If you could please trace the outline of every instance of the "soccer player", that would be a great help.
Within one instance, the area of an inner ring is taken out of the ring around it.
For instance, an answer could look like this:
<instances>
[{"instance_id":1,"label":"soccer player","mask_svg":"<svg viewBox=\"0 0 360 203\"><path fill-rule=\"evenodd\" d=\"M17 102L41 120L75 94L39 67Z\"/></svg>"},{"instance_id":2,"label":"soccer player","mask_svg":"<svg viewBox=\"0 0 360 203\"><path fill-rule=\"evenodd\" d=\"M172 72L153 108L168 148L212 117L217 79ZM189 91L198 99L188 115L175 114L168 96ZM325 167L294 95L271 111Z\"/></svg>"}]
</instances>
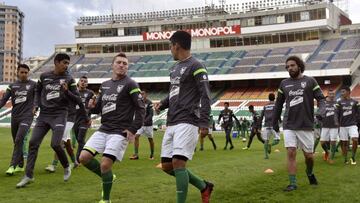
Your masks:
<instances>
[{"instance_id":1,"label":"soccer player","mask_svg":"<svg viewBox=\"0 0 360 203\"><path fill-rule=\"evenodd\" d=\"M38 81L35 99L35 104L40 107L40 113L32 133L32 136L29 143L29 152L26 167L26 174L16 186L18 187L23 187L34 180L33 176L33 172L39 148L42 141L47 132L51 129L53 133L51 142L51 146L56 153L64 169L64 181L68 181L71 175L71 169L65 153L61 144L65 128L69 101L77 102L81 106L85 115L85 110L78 95L78 93L74 79L66 72L71 58L66 54L60 53L55 56L54 61L55 66L54 70L42 73Z\"/></svg>"},{"instance_id":2,"label":"soccer player","mask_svg":"<svg viewBox=\"0 0 360 203\"><path fill-rule=\"evenodd\" d=\"M147 94L146 91L142 91L141 94L145 104L145 114L144 125L137 131L135 136L134 151L134 155L129 159L134 160L140 159L139 158L138 154L139 144L139 139L140 135L145 135L148 139L150 147L150 155L149 159L154 161L154 150L153 131L153 105L152 101L147 98Z\"/></svg>"},{"instance_id":3,"label":"soccer player","mask_svg":"<svg viewBox=\"0 0 360 203\"><path fill-rule=\"evenodd\" d=\"M12 175L17 172L21 172L24 171L23 167L24 163L23 152L24 139L28 132L31 126L35 112L34 99L35 96L36 82L28 79L30 68L25 64L19 64L17 68L17 74L18 80L12 84L9 85L0 101L0 109L4 106L11 96L12 107L13 106L11 114L11 132L14 144L14 147L10 164L10 166L6 172L7 175Z\"/></svg>"},{"instance_id":4,"label":"soccer player","mask_svg":"<svg viewBox=\"0 0 360 203\"><path fill-rule=\"evenodd\" d=\"M164 172L175 177L176 181L176 203L184 203L186 200L189 182L201 191L202 203L208 203L213 188L213 184L205 181L186 168L187 160L191 160L198 140L198 128L200 127L200 134L208 134L208 130L210 110L210 91L208 77L206 68L190 54L191 42L191 35L185 31L177 31L171 36L170 41L171 52L175 61L179 61L170 69L170 91L168 96L159 103L153 105L157 114L168 107L167 120L167 128L162 142L161 157L162 168Z\"/></svg>"},{"instance_id":5,"label":"soccer player","mask_svg":"<svg viewBox=\"0 0 360 203\"><path fill-rule=\"evenodd\" d=\"M217 147L215 141L214 143L214 139L212 135L214 124L213 115L211 114L210 113L209 129L208 134L206 135L200 134L200 151L203 151L204 149L203 147L204 143L204 139L207 135L209 139L212 143L212 144L215 151Z\"/></svg>"},{"instance_id":6,"label":"soccer player","mask_svg":"<svg viewBox=\"0 0 360 203\"><path fill-rule=\"evenodd\" d=\"M264 129L262 134L262 138L264 141L264 145L265 159L269 159L268 154L271 153L271 146L279 143L280 137L279 133L273 129L272 124L272 118L274 110L275 104L275 94L271 92L268 96L269 102L263 109L260 117L259 122L262 122L264 118L265 119L264 124L265 129ZM274 134L274 140L272 144L269 144L270 136Z\"/></svg>"},{"instance_id":7,"label":"soccer player","mask_svg":"<svg viewBox=\"0 0 360 203\"><path fill-rule=\"evenodd\" d=\"M278 91L278 95L276 100L273 118L273 124L274 130L278 129L278 121L281 115L284 101L286 104L283 122L285 146L287 150L287 165L290 183L283 191L292 191L297 189L296 178L296 153L297 147L302 149L305 159L307 176L311 185L317 185L318 183L313 172L314 160L313 154L314 144L313 126L314 120L314 98L317 100L319 108L319 115L323 115L325 107L325 99L321 90L318 84L314 78L303 75L305 68L304 62L298 56L290 56L286 61L286 69L291 77L281 81Z\"/></svg>"},{"instance_id":8,"label":"soccer player","mask_svg":"<svg viewBox=\"0 0 360 203\"><path fill-rule=\"evenodd\" d=\"M74 125L74 122L77 111L76 110L76 105L74 102L70 101L69 102L67 119L64 132L62 139L62 142L72 162L72 166L70 163L70 167L72 168L74 167L76 163L75 158L74 151L72 147L71 138L71 131ZM51 164L46 167L45 170L51 173L55 172L58 162L58 158L55 152L54 157L54 159Z\"/></svg>"},{"instance_id":9,"label":"soccer player","mask_svg":"<svg viewBox=\"0 0 360 203\"><path fill-rule=\"evenodd\" d=\"M238 120L231 109L229 109L229 102L224 102L224 108L220 113L219 117L218 118L218 122L219 124L222 118L222 125L221 125L225 132L226 137L226 141L225 145L224 150L227 150L228 142L230 145L230 150L232 150L234 148L231 137L231 133L233 125L233 118L235 119L238 124L239 122Z\"/></svg>"},{"instance_id":10,"label":"soccer player","mask_svg":"<svg viewBox=\"0 0 360 203\"><path fill-rule=\"evenodd\" d=\"M87 90L88 84L88 79L86 76L82 76L79 80L78 85L78 89L82 102L86 109L88 113L86 117L84 117L80 112L79 114L80 109L78 105L76 106L77 112L75 117L75 121L73 129L75 136L76 140L78 144L76 156L76 162L75 166L76 166L80 163L79 161L79 157L82 150L85 144L85 142L87 131L91 124L91 115L88 108L88 104L91 98L93 98L95 94L92 90L88 89Z\"/></svg>"},{"instance_id":11,"label":"soccer player","mask_svg":"<svg viewBox=\"0 0 360 203\"><path fill-rule=\"evenodd\" d=\"M110 202L110 195L114 176L112 172L112 166L116 160L121 161L125 152L129 141L134 141L136 131L142 126L145 113L144 103L140 91L138 84L127 75L128 69L128 61L127 56L123 53L119 53L113 58L112 65L112 78L102 83L99 91L99 95L95 102L92 98L89 102L89 107L92 114L101 114L101 125L98 131L93 134L86 143L80 155L80 163L102 179L102 186L103 190L101 202ZM94 158L98 153L102 153L101 163Z\"/></svg>"},{"instance_id":12,"label":"soccer player","mask_svg":"<svg viewBox=\"0 0 360 203\"><path fill-rule=\"evenodd\" d=\"M360 113L359 107L360 105L359 103L350 97L350 88L347 86L343 86L341 89L341 100L336 104L339 121L340 127L340 135L341 147L344 158L344 162L348 165L348 158L347 156L349 144L349 137L352 141L352 156L350 159L351 165L356 165L356 161L355 159L358 143L358 136L359 136L358 132L357 123Z\"/></svg>"},{"instance_id":13,"label":"soccer player","mask_svg":"<svg viewBox=\"0 0 360 203\"><path fill-rule=\"evenodd\" d=\"M262 120L260 120L260 116L258 114L254 109L254 107L255 106L251 105L247 108L249 108L249 112L251 113L253 117L253 121L251 125L251 129L249 139L247 146L242 149L246 150L249 149L252 143L253 139L255 135L257 136L258 140L264 144L265 143L261 136L261 130Z\"/></svg>"},{"instance_id":14,"label":"soccer player","mask_svg":"<svg viewBox=\"0 0 360 203\"><path fill-rule=\"evenodd\" d=\"M321 137L320 139L321 145L325 152L323 159L331 164L334 163L334 158L336 150L336 141L337 143L339 125L338 116L336 112L336 107L335 94L333 90L329 90L326 100L326 109L324 118L322 118L322 122ZM329 147L331 152L330 154L330 158L329 155Z\"/></svg>"}]
</instances>

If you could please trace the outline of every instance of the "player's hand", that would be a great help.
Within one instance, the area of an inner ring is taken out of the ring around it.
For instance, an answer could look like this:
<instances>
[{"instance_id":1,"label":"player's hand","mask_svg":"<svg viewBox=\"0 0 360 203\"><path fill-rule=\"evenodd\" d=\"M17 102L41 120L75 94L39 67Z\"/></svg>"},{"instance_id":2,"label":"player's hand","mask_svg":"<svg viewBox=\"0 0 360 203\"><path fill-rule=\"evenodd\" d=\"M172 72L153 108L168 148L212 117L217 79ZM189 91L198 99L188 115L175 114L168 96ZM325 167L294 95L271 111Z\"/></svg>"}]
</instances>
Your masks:
<instances>
[{"instance_id":1,"label":"player's hand","mask_svg":"<svg viewBox=\"0 0 360 203\"><path fill-rule=\"evenodd\" d=\"M133 143L135 140L135 134L134 134L128 130L124 130L123 133L126 134L127 140L131 143Z\"/></svg>"},{"instance_id":2,"label":"player's hand","mask_svg":"<svg viewBox=\"0 0 360 203\"><path fill-rule=\"evenodd\" d=\"M32 111L33 116L35 116L37 111L37 107L34 107Z\"/></svg>"},{"instance_id":3,"label":"player's hand","mask_svg":"<svg viewBox=\"0 0 360 203\"><path fill-rule=\"evenodd\" d=\"M155 111L157 115L159 115L161 110L160 111L161 103L155 103L154 106L154 111Z\"/></svg>"},{"instance_id":4,"label":"player's hand","mask_svg":"<svg viewBox=\"0 0 360 203\"><path fill-rule=\"evenodd\" d=\"M87 126L90 127L91 127L92 121L90 118L86 123Z\"/></svg>"},{"instance_id":5,"label":"player's hand","mask_svg":"<svg viewBox=\"0 0 360 203\"><path fill-rule=\"evenodd\" d=\"M201 127L200 130L200 134L204 136L207 135L208 135L209 131L209 130L210 129Z\"/></svg>"},{"instance_id":6,"label":"player's hand","mask_svg":"<svg viewBox=\"0 0 360 203\"><path fill-rule=\"evenodd\" d=\"M68 87L67 83L63 82L65 83L61 83L61 85L64 90L64 91L68 91Z\"/></svg>"},{"instance_id":7,"label":"player's hand","mask_svg":"<svg viewBox=\"0 0 360 203\"><path fill-rule=\"evenodd\" d=\"M89 100L88 104L88 108L93 109L91 108L95 108L96 104L96 96L95 96Z\"/></svg>"}]
</instances>

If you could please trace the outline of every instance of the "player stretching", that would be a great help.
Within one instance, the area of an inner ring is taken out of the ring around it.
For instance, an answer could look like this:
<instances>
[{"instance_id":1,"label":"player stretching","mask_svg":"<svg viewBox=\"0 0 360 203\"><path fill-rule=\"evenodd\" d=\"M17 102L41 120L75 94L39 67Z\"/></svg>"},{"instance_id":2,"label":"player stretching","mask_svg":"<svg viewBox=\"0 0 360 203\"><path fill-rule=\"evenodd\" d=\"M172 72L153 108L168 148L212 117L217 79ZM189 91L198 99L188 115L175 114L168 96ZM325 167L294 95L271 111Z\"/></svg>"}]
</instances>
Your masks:
<instances>
[{"instance_id":1,"label":"player stretching","mask_svg":"<svg viewBox=\"0 0 360 203\"><path fill-rule=\"evenodd\" d=\"M22 180L15 186L19 187L23 187L34 180L33 176L33 172L39 148L42 141L47 132L51 129L53 134L51 141L51 146L56 153L64 169L64 181L68 181L71 174L71 169L67 158L61 144L66 122L69 100L76 102L81 106L85 115L85 110L78 95L78 93L74 79L66 72L71 58L66 54L60 53L55 56L54 61L55 67L53 71L45 72L41 74L37 84L37 90L35 99L37 104L40 108L40 113L32 133L32 136L29 143L29 152L26 167L26 173Z\"/></svg>"},{"instance_id":2,"label":"player stretching","mask_svg":"<svg viewBox=\"0 0 360 203\"><path fill-rule=\"evenodd\" d=\"M247 146L242 149L246 150L249 149L252 143L253 139L255 135L257 136L258 140L264 144L265 143L261 136L261 131L260 133L262 123L262 119L261 121L260 118L258 114L254 109L254 107L255 106L251 105L247 108L249 108L249 112L251 113L253 117L253 121L251 125L251 129L249 139Z\"/></svg>"},{"instance_id":3,"label":"player stretching","mask_svg":"<svg viewBox=\"0 0 360 203\"><path fill-rule=\"evenodd\" d=\"M218 119L218 123L220 123L221 119L223 119L222 126L223 130L224 128L226 139L226 141L224 149L225 151L227 148L229 142L230 145L230 150L232 150L234 148L231 137L231 133L233 125L233 118L235 119L238 124L239 122L238 120L231 109L229 109L229 102L224 102L224 110L221 111Z\"/></svg>"},{"instance_id":4,"label":"player stretching","mask_svg":"<svg viewBox=\"0 0 360 203\"><path fill-rule=\"evenodd\" d=\"M129 159L134 160L140 159L139 158L138 153L139 145L139 141L140 135L145 135L148 139L150 147L150 155L149 159L154 161L154 150L153 131L153 105L152 101L147 98L147 93L144 91L142 91L141 94L145 104L145 115L144 124L136 133L135 141L134 146L134 155Z\"/></svg>"},{"instance_id":5,"label":"player stretching","mask_svg":"<svg viewBox=\"0 0 360 203\"><path fill-rule=\"evenodd\" d=\"M186 168L187 160L191 160L198 140L198 128L200 127L200 134L208 134L208 130L210 110L210 91L208 77L206 68L190 54L191 42L191 35L184 31L177 31L171 36L170 41L171 52L175 61L179 61L171 68L170 75L170 82L171 82L169 95L159 103L155 104L154 106L157 113L164 109L168 108L167 119L167 128L162 142L161 157L162 168L164 172L175 177L176 181L176 203L184 203L186 200L189 182L201 191L202 201L204 203L209 202L210 196L213 188L213 184L209 183L198 177Z\"/></svg>"},{"instance_id":6,"label":"player stretching","mask_svg":"<svg viewBox=\"0 0 360 203\"><path fill-rule=\"evenodd\" d=\"M313 126L314 120L314 98L317 100L320 114L322 116L325 108L325 99L318 84L314 78L303 75L305 68L304 62L296 56L292 56L286 59L286 69L291 77L283 80L280 84L276 101L273 119L273 125L274 129L278 128L278 121L280 117L284 102L286 102L286 107L283 122L285 146L287 150L287 165L290 183L283 191L291 191L297 189L296 178L296 153L297 147L302 149L305 159L307 176L311 185L317 185L318 183L313 172L314 160L313 156L314 142Z\"/></svg>"},{"instance_id":7,"label":"player stretching","mask_svg":"<svg viewBox=\"0 0 360 203\"><path fill-rule=\"evenodd\" d=\"M336 105L338 113L340 128L340 135L341 147L344 158L344 162L348 165L348 158L347 156L349 144L349 137L352 141L352 156L350 159L351 165L356 165L356 161L355 159L358 143L358 136L359 136L358 132L357 123L360 112L359 108L360 104L356 101L350 97L350 88L347 86L343 86L341 89L341 99Z\"/></svg>"},{"instance_id":8,"label":"player stretching","mask_svg":"<svg viewBox=\"0 0 360 203\"><path fill-rule=\"evenodd\" d=\"M264 126L265 130L264 128L262 135L262 139L264 140L264 145L265 159L269 159L268 154L271 153L271 146L273 146L279 143L280 137L279 133L273 129L272 124L272 120L275 104L274 99L275 101L275 95L274 93L270 93L268 97L269 99L269 104L265 105L262 111L259 122L261 122L265 117ZM274 135L273 143L269 145L270 135Z\"/></svg>"},{"instance_id":9,"label":"player stretching","mask_svg":"<svg viewBox=\"0 0 360 203\"><path fill-rule=\"evenodd\" d=\"M114 177L112 170L112 166L116 160L121 161L127 147L129 141L133 141L137 130L142 126L145 112L144 107L144 103L142 99L138 85L134 80L127 76L128 66L128 59L124 53L120 53L114 57L112 64L112 70L113 72L112 79L103 82L99 91L99 95L95 101L90 99L89 106L91 109L91 113L97 114L101 113L101 125L98 131L93 134L86 143L80 155L80 161L84 166L102 179L102 200L99 202L110 202L110 194ZM98 153L102 153L101 164L95 157Z\"/></svg>"},{"instance_id":10,"label":"player stretching","mask_svg":"<svg viewBox=\"0 0 360 203\"><path fill-rule=\"evenodd\" d=\"M36 82L28 79L29 72L30 70L28 66L24 64L20 64L17 68L17 74L18 80L12 84L9 85L5 93L0 101L0 109L4 106L11 96L12 107L13 106L11 114L11 132L14 144L14 147L10 164L10 166L6 172L7 175L12 175L17 172L21 172L24 171L23 167L24 163L23 152L24 139L28 132L31 126L33 119L35 111L34 104L35 91L36 87Z\"/></svg>"},{"instance_id":11,"label":"player stretching","mask_svg":"<svg viewBox=\"0 0 360 203\"><path fill-rule=\"evenodd\" d=\"M331 164L333 163L334 158L336 150L336 144L338 136L339 124L336 111L336 109L335 94L333 90L329 90L328 95L326 99L326 110L324 118L322 118L322 122L321 137L320 139L321 145L325 152L323 159ZM330 149L330 158L329 155L329 147Z\"/></svg>"}]
</instances>

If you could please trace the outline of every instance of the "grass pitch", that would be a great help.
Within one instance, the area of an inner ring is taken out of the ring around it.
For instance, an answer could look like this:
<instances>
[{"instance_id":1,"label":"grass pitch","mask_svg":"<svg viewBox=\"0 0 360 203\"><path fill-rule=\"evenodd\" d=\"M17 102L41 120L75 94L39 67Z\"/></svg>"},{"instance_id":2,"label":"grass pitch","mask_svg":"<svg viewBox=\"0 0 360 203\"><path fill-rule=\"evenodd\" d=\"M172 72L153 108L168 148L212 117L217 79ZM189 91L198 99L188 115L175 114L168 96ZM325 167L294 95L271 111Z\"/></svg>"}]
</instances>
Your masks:
<instances>
[{"instance_id":1,"label":"grass pitch","mask_svg":"<svg viewBox=\"0 0 360 203\"><path fill-rule=\"evenodd\" d=\"M303 155L298 151L298 171L297 180L299 190L287 193L281 191L288 183L288 178L286 170L286 154L282 143L275 147L281 151L277 153L272 152L269 160L263 160L263 146L255 139L250 150L241 150L246 145L239 139L233 139L235 150L223 150L225 139L222 133L215 133L215 139L218 149L214 151L209 140L205 139L205 150L196 152L192 161L188 161L188 168L201 177L214 183L215 186L211 201L215 203L268 202L360 202L359 190L360 186L360 163L356 166L344 165L340 152L336 156L336 161L335 165L330 165L322 160L321 147L318 146L315 163L315 173L319 182L319 186L310 186L306 177ZM63 170L60 163L55 173L49 174L43 169L52 161L53 151L50 147L50 135L46 136L40 148L34 172L35 182L22 189L16 189L15 185L19 182L23 174L16 174L11 177L5 176L13 146L9 128L0 128L0 202L24 202L79 203L98 202L101 194L101 180L95 175L83 167L73 170L72 176L69 182L63 182ZM159 155L163 132L156 132L154 137L156 160L148 160L149 152L148 141L143 136L140 140L139 160L133 162L127 158L133 153L133 144L129 145L123 161L114 165L113 171L117 176L117 181L114 183L111 196L112 202L141 203L147 202L152 203L175 202L175 179L155 167L160 161ZM188 195L187 202L200 202L200 193L196 188L190 185ZM274 174L265 174L264 171L269 168L273 169ZM93 131L87 133L89 137Z\"/></svg>"}]
</instances>

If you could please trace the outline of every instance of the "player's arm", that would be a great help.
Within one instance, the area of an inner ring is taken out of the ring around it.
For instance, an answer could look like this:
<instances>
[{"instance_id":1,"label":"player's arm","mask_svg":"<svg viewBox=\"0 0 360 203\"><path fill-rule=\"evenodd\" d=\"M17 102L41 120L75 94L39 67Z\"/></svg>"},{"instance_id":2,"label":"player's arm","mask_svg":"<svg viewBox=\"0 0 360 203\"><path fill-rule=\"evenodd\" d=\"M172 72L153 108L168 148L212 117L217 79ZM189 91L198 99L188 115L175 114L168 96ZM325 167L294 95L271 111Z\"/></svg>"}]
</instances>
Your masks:
<instances>
[{"instance_id":1,"label":"player's arm","mask_svg":"<svg viewBox=\"0 0 360 203\"><path fill-rule=\"evenodd\" d=\"M195 67L192 73L196 83L196 86L200 95L200 112L199 127L202 128L206 128L207 130L209 124L211 107L210 94L210 86L209 84L207 71L205 67L201 66L196 66L198 67Z\"/></svg>"},{"instance_id":2,"label":"player's arm","mask_svg":"<svg viewBox=\"0 0 360 203\"><path fill-rule=\"evenodd\" d=\"M160 103L158 103L158 107L156 104L155 107L156 107L155 110L159 109L157 110L161 111L167 109L169 106L169 94L168 96L160 101Z\"/></svg>"},{"instance_id":3,"label":"player's arm","mask_svg":"<svg viewBox=\"0 0 360 203\"><path fill-rule=\"evenodd\" d=\"M36 85L34 99L34 105L35 109L38 109L41 105L41 94L43 87L42 82L42 78L40 74L40 77Z\"/></svg>"},{"instance_id":4,"label":"player's arm","mask_svg":"<svg viewBox=\"0 0 360 203\"><path fill-rule=\"evenodd\" d=\"M334 122L340 124L340 121L342 117L342 107L340 101L336 103L335 106L335 114L334 119L336 119L336 122Z\"/></svg>"},{"instance_id":5,"label":"player's arm","mask_svg":"<svg viewBox=\"0 0 360 203\"><path fill-rule=\"evenodd\" d=\"M99 114L101 113L102 99L102 95L103 97L102 90L101 92L102 87L100 87L98 96L96 96L94 95L92 99L89 100L88 107L90 110L88 111L92 114Z\"/></svg>"},{"instance_id":6,"label":"player's arm","mask_svg":"<svg viewBox=\"0 0 360 203\"><path fill-rule=\"evenodd\" d=\"M217 121L218 125L220 123L221 119L223 116L223 111L221 111Z\"/></svg>"},{"instance_id":7,"label":"player's arm","mask_svg":"<svg viewBox=\"0 0 360 203\"><path fill-rule=\"evenodd\" d=\"M326 105L325 101L326 101L321 89L317 82L316 82L314 78L314 84L313 91L314 97L317 101L318 109L317 113L321 118L325 117L326 111Z\"/></svg>"},{"instance_id":8,"label":"player's arm","mask_svg":"<svg viewBox=\"0 0 360 203\"><path fill-rule=\"evenodd\" d=\"M278 94L276 100L273 114L272 119L272 125L275 131L279 129L278 120L280 119L284 102L285 102L285 97L284 93L282 89L282 87L280 84L280 88L278 90Z\"/></svg>"},{"instance_id":9,"label":"player's arm","mask_svg":"<svg viewBox=\"0 0 360 203\"><path fill-rule=\"evenodd\" d=\"M82 102L81 97L80 99L80 94L78 90L74 79L71 79L68 84L63 86L65 91L64 92L68 99L79 106L79 113L83 115L85 119L86 117L88 122L89 119L87 115L87 112L83 103Z\"/></svg>"},{"instance_id":10,"label":"player's arm","mask_svg":"<svg viewBox=\"0 0 360 203\"><path fill-rule=\"evenodd\" d=\"M145 120L144 122L148 122L148 121L152 120L153 114L154 114L153 107L153 103L151 103L153 102L149 103L148 108L146 110L148 111L146 115Z\"/></svg>"},{"instance_id":11,"label":"player's arm","mask_svg":"<svg viewBox=\"0 0 360 203\"><path fill-rule=\"evenodd\" d=\"M2 108L4 106L11 96L11 86L9 85L6 90L6 91L3 96L0 100L0 108Z\"/></svg>"},{"instance_id":12,"label":"player's arm","mask_svg":"<svg viewBox=\"0 0 360 203\"><path fill-rule=\"evenodd\" d=\"M135 134L138 129L142 126L144 122L145 112L145 105L140 93L141 93L141 91L137 84L134 81L134 83L130 85L129 94L130 96L135 109L135 116L133 121L131 125L127 130L128 130L133 134Z\"/></svg>"}]
</instances>

